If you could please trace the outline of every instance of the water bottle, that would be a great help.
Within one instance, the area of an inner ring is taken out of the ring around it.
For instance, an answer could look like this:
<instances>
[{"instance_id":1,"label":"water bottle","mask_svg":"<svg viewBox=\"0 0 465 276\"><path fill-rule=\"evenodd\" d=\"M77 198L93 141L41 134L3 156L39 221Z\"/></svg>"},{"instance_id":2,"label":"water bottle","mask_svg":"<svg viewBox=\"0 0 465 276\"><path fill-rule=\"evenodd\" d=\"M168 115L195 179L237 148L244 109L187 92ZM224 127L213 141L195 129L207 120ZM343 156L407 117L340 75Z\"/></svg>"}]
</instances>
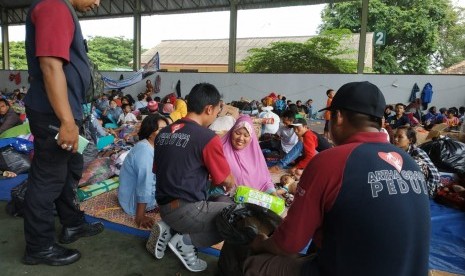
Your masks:
<instances>
[{"instance_id":1,"label":"water bottle","mask_svg":"<svg viewBox=\"0 0 465 276\"><path fill-rule=\"evenodd\" d=\"M285 203L284 199L268 194L246 186L240 186L236 189L236 193L234 199L236 203L250 203L258 205L271 210L280 216L284 212L285 208Z\"/></svg>"}]
</instances>

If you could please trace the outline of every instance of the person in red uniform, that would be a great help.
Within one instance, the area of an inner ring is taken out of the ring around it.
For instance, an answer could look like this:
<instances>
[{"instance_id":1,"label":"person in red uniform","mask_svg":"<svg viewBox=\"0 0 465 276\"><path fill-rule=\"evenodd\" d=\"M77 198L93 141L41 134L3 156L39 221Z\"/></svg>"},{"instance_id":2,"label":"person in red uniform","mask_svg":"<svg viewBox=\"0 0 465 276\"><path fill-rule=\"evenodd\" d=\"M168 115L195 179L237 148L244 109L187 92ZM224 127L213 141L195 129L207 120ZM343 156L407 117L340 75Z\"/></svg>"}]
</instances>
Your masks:
<instances>
[{"instance_id":1,"label":"person in red uniform","mask_svg":"<svg viewBox=\"0 0 465 276\"><path fill-rule=\"evenodd\" d=\"M378 87L369 82L354 82L343 85L337 92L331 104L327 109L331 113L329 126L333 141L337 146L322 152L315 156L304 171L297 188L294 201L283 221L269 238L263 234L258 234L250 246L254 254L246 259L243 268L245 275L406 275L428 275L428 266L430 231L430 218L428 194L424 175L412 157L404 151L387 142L385 134L379 131L385 105L385 99ZM298 255L311 239L315 254L302 256Z\"/></svg>"}]
</instances>

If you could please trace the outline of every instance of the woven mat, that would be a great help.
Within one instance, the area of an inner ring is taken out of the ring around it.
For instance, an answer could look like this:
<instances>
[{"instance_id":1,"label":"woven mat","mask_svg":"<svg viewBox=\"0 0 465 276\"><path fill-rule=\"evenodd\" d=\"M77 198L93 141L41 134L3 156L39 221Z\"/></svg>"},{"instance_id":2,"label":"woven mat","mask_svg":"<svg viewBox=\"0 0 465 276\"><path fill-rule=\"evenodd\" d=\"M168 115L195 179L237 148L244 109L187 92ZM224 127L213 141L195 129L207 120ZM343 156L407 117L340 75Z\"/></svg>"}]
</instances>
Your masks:
<instances>
[{"instance_id":1,"label":"woven mat","mask_svg":"<svg viewBox=\"0 0 465 276\"><path fill-rule=\"evenodd\" d=\"M118 188L90 199L81 203L81 210L85 212L86 214L94 217L103 219L130 227L135 228L142 230L148 230L144 228L139 228L135 223L134 217L126 214L120 206L118 202L117 193L118 195ZM158 222L161 218L159 214L157 209L146 213L150 217L154 218Z\"/></svg>"},{"instance_id":2,"label":"woven mat","mask_svg":"<svg viewBox=\"0 0 465 276\"><path fill-rule=\"evenodd\" d=\"M80 204L82 210L88 215L115 223L138 229L149 231L148 229L138 227L135 223L134 217L126 214L120 206L117 198L118 188L85 201ZM273 183L279 183L281 175L286 174L286 170L282 170L277 173L271 173L271 176ZM146 213L147 216L154 218L157 223L161 218L157 208L154 210ZM221 250L223 243L221 243L211 246L213 249ZM284 217L287 213L287 207L283 215Z\"/></svg>"},{"instance_id":3,"label":"woven mat","mask_svg":"<svg viewBox=\"0 0 465 276\"><path fill-rule=\"evenodd\" d=\"M138 229L142 230L149 231L148 229L138 227L135 223L134 217L131 216L125 213L119 204L117 196L118 192L118 188L90 199L81 203L81 210L85 212L88 215L115 223ZM158 209L146 212L146 216L154 218L156 222L160 221L161 219ZM221 250L223 243L221 243L211 246L213 249Z\"/></svg>"}]
</instances>

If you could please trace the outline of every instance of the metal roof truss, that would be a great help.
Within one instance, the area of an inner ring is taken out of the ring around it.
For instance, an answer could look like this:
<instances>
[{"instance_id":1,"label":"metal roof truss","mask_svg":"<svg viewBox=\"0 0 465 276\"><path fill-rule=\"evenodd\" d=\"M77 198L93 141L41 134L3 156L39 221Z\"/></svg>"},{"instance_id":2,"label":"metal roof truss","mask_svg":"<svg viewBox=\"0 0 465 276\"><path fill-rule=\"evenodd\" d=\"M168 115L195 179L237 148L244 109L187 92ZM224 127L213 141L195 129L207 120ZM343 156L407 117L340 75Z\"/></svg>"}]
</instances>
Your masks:
<instances>
[{"instance_id":1,"label":"metal roof truss","mask_svg":"<svg viewBox=\"0 0 465 276\"><path fill-rule=\"evenodd\" d=\"M229 11L232 4L237 4L237 10L268 8L303 5L309 5L329 3L342 2L341 0L252 0L140 0L141 4L140 14L145 15L187 13L217 11ZM90 19L133 16L136 12L136 0L102 0L99 7L85 14L78 16L82 19ZM0 0L0 8L4 13L7 22L2 21L1 24L16 25L25 23L28 7L34 0Z\"/></svg>"}]
</instances>

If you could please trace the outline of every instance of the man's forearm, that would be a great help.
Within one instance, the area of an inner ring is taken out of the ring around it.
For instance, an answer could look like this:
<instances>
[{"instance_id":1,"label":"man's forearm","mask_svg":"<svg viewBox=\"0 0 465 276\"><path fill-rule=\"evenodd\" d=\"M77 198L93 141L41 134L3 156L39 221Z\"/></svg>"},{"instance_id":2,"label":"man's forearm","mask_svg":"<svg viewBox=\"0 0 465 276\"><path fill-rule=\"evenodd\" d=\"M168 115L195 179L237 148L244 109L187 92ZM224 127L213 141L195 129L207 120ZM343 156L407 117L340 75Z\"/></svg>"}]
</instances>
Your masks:
<instances>
[{"instance_id":1,"label":"man's forearm","mask_svg":"<svg viewBox=\"0 0 465 276\"><path fill-rule=\"evenodd\" d=\"M253 252L257 254L262 253L270 253L276 255L292 255L288 253L287 253L277 246L273 239L269 238L268 238L263 234L259 234L255 239L252 244L252 248Z\"/></svg>"},{"instance_id":2,"label":"man's forearm","mask_svg":"<svg viewBox=\"0 0 465 276\"><path fill-rule=\"evenodd\" d=\"M67 86L66 77L63 70L63 62L61 59L52 57L39 57L40 65L43 75L44 79L44 83L47 95L50 103L56 115L60 121L64 124L74 122L74 118L71 109L68 99Z\"/></svg>"}]
</instances>

